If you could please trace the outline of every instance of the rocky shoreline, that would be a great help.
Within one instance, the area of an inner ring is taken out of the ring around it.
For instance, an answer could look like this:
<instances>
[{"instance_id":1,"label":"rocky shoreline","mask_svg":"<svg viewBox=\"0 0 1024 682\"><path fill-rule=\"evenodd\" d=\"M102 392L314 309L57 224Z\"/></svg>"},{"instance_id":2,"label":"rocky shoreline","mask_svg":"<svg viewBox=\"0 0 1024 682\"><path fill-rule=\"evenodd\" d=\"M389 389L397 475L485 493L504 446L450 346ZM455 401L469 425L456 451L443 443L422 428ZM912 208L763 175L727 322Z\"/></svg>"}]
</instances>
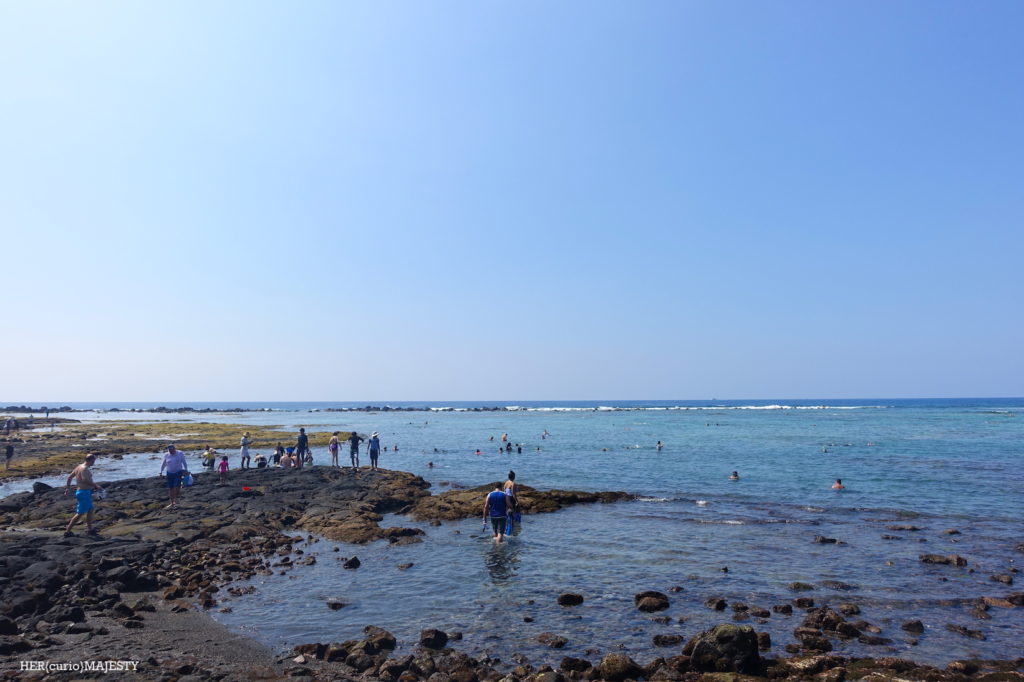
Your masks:
<instances>
[{"instance_id":1,"label":"rocky shoreline","mask_svg":"<svg viewBox=\"0 0 1024 682\"><path fill-rule=\"evenodd\" d=\"M545 633L553 659L533 663L516 654L505 660L472 657L449 648L460 636L431 629L422 633L414 653L394 657L395 637L380 628L368 627L364 639L333 643L308 643L283 658L227 631L201 611L228 607L220 603L236 581L258 575L280 574L317 560L307 546L318 541L312 534L358 545L382 539L397 545L423 541L418 528L381 527L382 514L398 512L435 524L479 514L480 499L490 486L431 495L426 481L409 473L312 467L300 470L231 471L230 486L216 486L212 475L198 476L199 484L184 490L179 510L163 510L166 492L158 477L107 484L111 497L99 503L100 539L61 536L72 505L62 490L45 486L0 500L0 675L6 678L34 679L17 667L23 660L141 660L133 679L276 679L295 676L411 682L523 680L551 682L562 680L819 679L1016 680L1024 660L1004 662L953 662L944 670L892 658L858 659L830 655L830 638L878 636L853 610L809 603L776 605L804 612L792 658L764 658L772 643L748 625L725 624L683 642L681 638L663 644L675 654L641 664L620 653L595 654L589 659L557 657L558 633ZM550 512L569 505L630 499L626 493L589 493L524 489L521 499L529 512ZM634 607L656 618L671 597L659 592L638 593ZM1009 594L996 608L1020 608L1024 594ZM567 609L585 599L584 595L551 595ZM77 673L49 673L37 679L83 679ZM732 603L733 612L760 608ZM347 567L359 566L357 557L345 557ZM708 607L726 609L724 599Z\"/></svg>"}]
</instances>

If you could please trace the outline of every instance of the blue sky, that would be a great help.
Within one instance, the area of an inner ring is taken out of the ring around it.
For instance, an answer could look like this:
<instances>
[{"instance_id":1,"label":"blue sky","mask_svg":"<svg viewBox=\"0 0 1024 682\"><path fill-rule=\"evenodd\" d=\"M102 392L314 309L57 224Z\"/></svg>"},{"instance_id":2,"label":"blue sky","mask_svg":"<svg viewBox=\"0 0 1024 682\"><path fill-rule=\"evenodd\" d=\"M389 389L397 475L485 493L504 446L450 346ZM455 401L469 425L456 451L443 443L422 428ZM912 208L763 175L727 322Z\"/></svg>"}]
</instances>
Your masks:
<instances>
[{"instance_id":1,"label":"blue sky","mask_svg":"<svg viewBox=\"0 0 1024 682\"><path fill-rule=\"evenodd\" d=\"M1023 394L1024 49L1019 38L1024 6L1019 2L302 2L6 2L0 8L0 231L7 310L0 350L6 361L0 400L408 400L1018 396Z\"/></svg>"}]
</instances>

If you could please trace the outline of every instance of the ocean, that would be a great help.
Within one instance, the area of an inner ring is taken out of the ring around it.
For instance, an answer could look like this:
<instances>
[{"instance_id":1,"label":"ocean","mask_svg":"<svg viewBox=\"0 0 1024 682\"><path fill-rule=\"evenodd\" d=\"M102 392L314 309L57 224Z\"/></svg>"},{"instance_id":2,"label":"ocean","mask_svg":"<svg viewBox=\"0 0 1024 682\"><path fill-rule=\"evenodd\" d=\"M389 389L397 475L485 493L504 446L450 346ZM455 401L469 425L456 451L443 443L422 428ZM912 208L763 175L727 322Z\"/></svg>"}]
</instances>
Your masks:
<instances>
[{"instance_id":1,"label":"ocean","mask_svg":"<svg viewBox=\"0 0 1024 682\"><path fill-rule=\"evenodd\" d=\"M993 574L1016 575L1024 539L1024 398L922 400L624 401L576 402L390 403L420 411L325 411L366 406L358 403L192 403L196 409L247 408L251 412L188 414L109 412L110 408L155 408L156 404L69 404L89 411L65 416L92 420L152 418L280 425L292 429L380 431L383 446L381 466L416 473L432 483L435 492L503 480L512 468L519 482L541 489L620 490L639 495L638 501L580 507L523 518L522 533L497 548L481 530L480 518L421 528L428 534L420 545L351 547L322 540L305 548L322 559L286 574L249 580L256 592L224 601L231 613L212 612L213 617L279 650L310 641L340 641L357 637L367 623L386 628L409 644L424 627L463 632L461 650L505 658L517 651L539 662L555 662L563 655L593 657L596 651L624 651L641 661L678 652L653 646L653 634L690 635L735 616L703 606L710 596L767 608L805 595L827 604L851 603L892 642L882 646L836 641L837 654L898 656L933 664L966 657L1009 658L1024 651L1024 609L991 609L983 621L970 612L978 598L1024 590L992 581ZM632 606L635 592L672 589L669 622L656 622ZM791 641L801 615L741 620L771 634L775 653ZM109 463L109 476L152 475L149 455ZM918 558L923 553L958 554L970 561L965 568L925 565ZM535 640L545 630L566 636L566 648L552 652ZM555 597L566 590L584 595L584 605L569 610L556 605ZM332 558L355 555L364 563L357 571L341 570ZM925 622L925 634L911 636L898 626L914 618ZM970 639L948 629L947 624L983 631L986 640ZM522 446L522 454L498 452L501 434ZM317 464L329 462L325 443L313 443ZM814 591L794 593L787 586L795 580L812 584ZM328 598L350 604L335 612L324 606ZM404 518L387 518L388 525L417 525ZM836 544L815 544L815 535L838 539ZM830 489L838 477L847 488Z\"/></svg>"}]
</instances>

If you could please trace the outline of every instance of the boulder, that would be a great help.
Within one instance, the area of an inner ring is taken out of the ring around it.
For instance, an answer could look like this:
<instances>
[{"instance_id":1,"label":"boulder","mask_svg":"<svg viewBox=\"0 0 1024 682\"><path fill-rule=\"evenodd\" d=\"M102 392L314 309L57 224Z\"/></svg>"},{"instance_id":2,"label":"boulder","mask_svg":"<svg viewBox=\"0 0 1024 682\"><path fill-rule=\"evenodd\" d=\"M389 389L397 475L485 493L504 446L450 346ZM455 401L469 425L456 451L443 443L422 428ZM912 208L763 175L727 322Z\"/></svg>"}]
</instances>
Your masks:
<instances>
[{"instance_id":1,"label":"boulder","mask_svg":"<svg viewBox=\"0 0 1024 682\"><path fill-rule=\"evenodd\" d=\"M805 609L814 607L814 600L811 598L805 597L801 597L793 600L793 605L799 608Z\"/></svg>"},{"instance_id":2,"label":"boulder","mask_svg":"<svg viewBox=\"0 0 1024 682\"><path fill-rule=\"evenodd\" d=\"M426 629L421 631L419 642L424 648L439 650L445 648L448 642L448 636L445 632L435 629Z\"/></svg>"},{"instance_id":3,"label":"boulder","mask_svg":"<svg viewBox=\"0 0 1024 682\"><path fill-rule=\"evenodd\" d=\"M567 642L567 639L563 636L548 632L543 632L536 637L537 641L541 644L550 648L563 648Z\"/></svg>"},{"instance_id":4,"label":"boulder","mask_svg":"<svg viewBox=\"0 0 1024 682\"><path fill-rule=\"evenodd\" d=\"M1012 575L1008 574L999 574L997 575L992 575L990 578L992 581L999 582L1006 585L1013 585L1013 579Z\"/></svg>"},{"instance_id":5,"label":"boulder","mask_svg":"<svg viewBox=\"0 0 1024 682\"><path fill-rule=\"evenodd\" d=\"M364 631L367 635L366 641L374 645L377 651L391 651L395 649L397 644L396 639L391 633L381 628L370 625L364 628Z\"/></svg>"},{"instance_id":6,"label":"boulder","mask_svg":"<svg viewBox=\"0 0 1024 682\"><path fill-rule=\"evenodd\" d=\"M900 626L902 630L914 634L919 634L923 633L925 628L923 624L919 619L905 622Z\"/></svg>"},{"instance_id":7,"label":"boulder","mask_svg":"<svg viewBox=\"0 0 1024 682\"><path fill-rule=\"evenodd\" d=\"M562 606L574 606L582 604L584 600L582 595L574 593L563 593L557 597L557 603Z\"/></svg>"},{"instance_id":8,"label":"boulder","mask_svg":"<svg viewBox=\"0 0 1024 682\"><path fill-rule=\"evenodd\" d=\"M645 591L634 595L634 603L639 610L646 612L652 612L664 610L668 608L670 603L667 595L656 591Z\"/></svg>"},{"instance_id":9,"label":"boulder","mask_svg":"<svg viewBox=\"0 0 1024 682\"><path fill-rule=\"evenodd\" d=\"M343 568L348 569L356 569L360 567L361 563L357 556L353 556L343 562Z\"/></svg>"},{"instance_id":10,"label":"boulder","mask_svg":"<svg viewBox=\"0 0 1024 682\"><path fill-rule=\"evenodd\" d=\"M701 633L692 638L683 649L683 654L690 657L690 666L697 672L734 672L753 675L760 674L764 667L758 648L758 638L752 627L723 624Z\"/></svg>"},{"instance_id":11,"label":"boulder","mask_svg":"<svg viewBox=\"0 0 1024 682\"><path fill-rule=\"evenodd\" d=\"M564 657L561 661L559 668L568 672L577 671L575 672L581 672L586 671L592 667L590 663L584 659L572 657Z\"/></svg>"},{"instance_id":12,"label":"boulder","mask_svg":"<svg viewBox=\"0 0 1024 682\"><path fill-rule=\"evenodd\" d=\"M815 589L814 585L807 583L798 581L794 581L788 585L788 589L795 591L810 591Z\"/></svg>"},{"instance_id":13,"label":"boulder","mask_svg":"<svg viewBox=\"0 0 1024 682\"><path fill-rule=\"evenodd\" d=\"M705 600L704 605L709 608L718 611L723 611L727 605L727 601L724 599L716 597L713 597Z\"/></svg>"},{"instance_id":14,"label":"boulder","mask_svg":"<svg viewBox=\"0 0 1024 682\"><path fill-rule=\"evenodd\" d=\"M631 658L623 654L616 653L612 653L604 656L596 669L598 675L598 679L606 680L610 682L620 682L627 679L635 679L643 675L643 669Z\"/></svg>"},{"instance_id":15,"label":"boulder","mask_svg":"<svg viewBox=\"0 0 1024 682\"><path fill-rule=\"evenodd\" d=\"M677 634L659 634L653 636L653 645L659 647L665 647L676 646L682 643L683 637Z\"/></svg>"}]
</instances>

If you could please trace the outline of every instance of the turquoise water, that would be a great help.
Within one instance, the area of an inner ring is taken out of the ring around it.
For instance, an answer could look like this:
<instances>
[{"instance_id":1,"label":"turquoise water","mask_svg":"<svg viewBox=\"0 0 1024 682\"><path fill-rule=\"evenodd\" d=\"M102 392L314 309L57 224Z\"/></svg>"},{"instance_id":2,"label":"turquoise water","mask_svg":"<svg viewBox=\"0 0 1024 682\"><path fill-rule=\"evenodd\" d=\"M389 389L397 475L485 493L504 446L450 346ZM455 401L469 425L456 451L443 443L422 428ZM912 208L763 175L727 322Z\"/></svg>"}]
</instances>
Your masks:
<instances>
[{"instance_id":1,"label":"turquoise water","mask_svg":"<svg viewBox=\"0 0 1024 682\"><path fill-rule=\"evenodd\" d=\"M309 412L327 405L276 405L277 411L219 415L168 415L173 418L381 432L382 444L401 448L381 455L381 466L418 473L444 491L449 483L472 486L501 479L513 467L520 482L536 487L627 491L642 496L641 501L584 507L524 518L522 534L497 549L480 531L479 519L428 527L425 543L403 547L376 545L332 551L327 541L309 547L321 560L283 576L255 579L256 594L226 601L234 611L214 616L279 649L306 641L337 641L357 637L365 624L379 624L409 642L424 626L464 632L461 649L504 657L519 651L540 662L622 648L641 660L676 652L652 646L653 634L674 632L687 636L733 615L709 611L702 603L711 595L768 608L793 599L787 584L798 579L818 586L810 595L820 603L852 602L893 641L888 648L836 642L839 653L902 656L935 664L966 656L1004 658L1021 655L1024 641L1024 609L991 609L989 621L972 618L968 600L1023 590L990 581L990 575L1010 572L1024 556L1013 548L1024 539L1024 399L956 401L769 401L721 404L647 403L655 409L597 410L598 404L525 405L519 411ZM671 624L657 624L631 606L635 591L672 588ZM774 615L756 628L770 632L778 653L801 618ZM961 554L971 562L967 569L923 565L919 553ZM545 630L565 635L570 643L553 653L536 645L535 636ZM553 600L566 589L586 595L583 607L562 610ZM916 617L928 627L915 646L898 625ZM982 630L988 639L979 642L945 630L947 622ZM502 433L523 446L523 454L497 454ZM356 554L364 563L358 571L341 570L334 558ZM352 604L336 612L323 605L331 597ZM813 544L815 535L838 538L844 545ZM325 444L314 444L318 463L327 463ZM914 524L920 531L889 531L893 524ZM845 582L847 590L823 588L822 581ZM127 416L102 412L83 416L101 419ZM846 490L829 489L835 478L843 478ZM740 471L741 481L726 480L733 469ZM389 523L414 526L408 519L392 518Z\"/></svg>"}]
</instances>

